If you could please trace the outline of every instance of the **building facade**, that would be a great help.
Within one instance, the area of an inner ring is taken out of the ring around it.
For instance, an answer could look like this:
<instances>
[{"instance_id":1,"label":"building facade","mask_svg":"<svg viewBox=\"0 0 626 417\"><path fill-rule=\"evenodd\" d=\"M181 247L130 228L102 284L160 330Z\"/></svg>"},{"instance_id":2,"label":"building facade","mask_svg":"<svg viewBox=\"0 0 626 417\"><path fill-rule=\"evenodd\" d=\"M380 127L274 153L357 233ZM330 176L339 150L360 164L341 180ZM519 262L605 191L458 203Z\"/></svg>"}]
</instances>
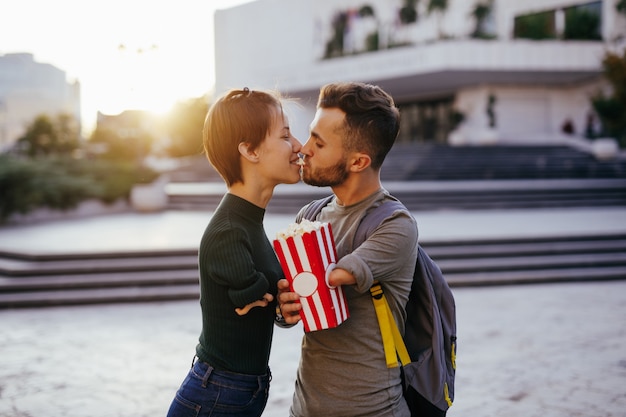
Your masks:
<instances>
[{"instance_id":1,"label":"building facade","mask_svg":"<svg viewBox=\"0 0 626 417\"><path fill-rule=\"evenodd\" d=\"M35 62L32 54L26 53L0 54L0 151L5 150L24 134L28 125L39 115L44 114L54 117L60 114L68 114L73 116L78 124L80 121L80 85L78 81L72 82L67 81L65 72L49 64Z\"/></svg>"},{"instance_id":2,"label":"building facade","mask_svg":"<svg viewBox=\"0 0 626 417\"><path fill-rule=\"evenodd\" d=\"M567 136L581 136L597 128L597 117L593 114L590 97L605 86L602 81L601 60L608 49L620 51L626 46L626 11L617 8L620 0L591 1L587 0L446 0L258 0L215 13L216 95L230 88L275 88L300 101L292 110L292 126L301 139L306 139L320 85L336 81L361 81L377 84L393 95L403 114L399 141L425 141L467 143L558 141Z\"/></svg>"}]
</instances>

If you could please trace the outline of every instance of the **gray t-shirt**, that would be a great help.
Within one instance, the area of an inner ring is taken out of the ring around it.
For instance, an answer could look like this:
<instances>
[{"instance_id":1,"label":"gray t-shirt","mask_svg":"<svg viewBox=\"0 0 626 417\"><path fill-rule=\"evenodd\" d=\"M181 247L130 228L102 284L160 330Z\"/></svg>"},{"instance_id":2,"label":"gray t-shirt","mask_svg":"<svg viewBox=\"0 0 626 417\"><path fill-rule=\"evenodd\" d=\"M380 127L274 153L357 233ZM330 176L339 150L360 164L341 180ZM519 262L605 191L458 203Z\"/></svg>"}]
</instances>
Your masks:
<instances>
[{"instance_id":1,"label":"gray t-shirt","mask_svg":"<svg viewBox=\"0 0 626 417\"><path fill-rule=\"evenodd\" d=\"M339 206L334 198L321 212L317 220L331 223L338 254L337 267L350 271L356 278L357 284L344 287L348 302L350 318L336 328L306 333L303 338L302 351L290 415L295 417L316 416L332 417L369 416L375 417L394 416L410 416L409 410L402 396L400 368L387 368L378 322L369 289L375 279L381 282L394 317L402 333L406 313L404 307L408 299L417 253L417 224L408 211L398 211L384 221L360 247L353 249L352 244L358 225L367 209L393 197L383 189L353 206Z\"/></svg>"}]
</instances>

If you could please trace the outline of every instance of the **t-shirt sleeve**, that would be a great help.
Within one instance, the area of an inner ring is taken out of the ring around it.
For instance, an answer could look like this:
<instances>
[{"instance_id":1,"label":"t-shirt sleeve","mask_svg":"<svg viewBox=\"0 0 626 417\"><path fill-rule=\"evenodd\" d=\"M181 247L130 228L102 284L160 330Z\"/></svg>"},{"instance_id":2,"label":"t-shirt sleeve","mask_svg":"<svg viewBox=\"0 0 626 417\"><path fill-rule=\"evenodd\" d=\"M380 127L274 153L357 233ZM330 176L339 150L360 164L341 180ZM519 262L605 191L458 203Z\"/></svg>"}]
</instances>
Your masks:
<instances>
[{"instance_id":1,"label":"t-shirt sleeve","mask_svg":"<svg viewBox=\"0 0 626 417\"><path fill-rule=\"evenodd\" d=\"M336 266L352 273L356 280L355 290L362 293L368 291L374 280L391 285L406 285L412 278L417 252L417 224L411 214L401 210L397 210L389 217L383 220L379 226L375 229L365 242L351 253L341 258Z\"/></svg>"}]
</instances>

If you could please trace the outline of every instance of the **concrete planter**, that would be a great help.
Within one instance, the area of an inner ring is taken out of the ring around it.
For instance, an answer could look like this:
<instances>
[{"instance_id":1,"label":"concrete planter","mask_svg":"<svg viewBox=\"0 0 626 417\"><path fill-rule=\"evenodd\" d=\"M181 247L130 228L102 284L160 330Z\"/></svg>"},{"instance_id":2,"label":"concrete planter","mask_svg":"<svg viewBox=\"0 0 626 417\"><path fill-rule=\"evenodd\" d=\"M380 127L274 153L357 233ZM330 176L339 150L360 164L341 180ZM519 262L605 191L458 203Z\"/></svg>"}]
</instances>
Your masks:
<instances>
[{"instance_id":1,"label":"concrete planter","mask_svg":"<svg viewBox=\"0 0 626 417\"><path fill-rule=\"evenodd\" d=\"M448 142L451 146L474 145L496 145L499 141L499 133L497 129L493 128L459 128L449 133Z\"/></svg>"},{"instance_id":2,"label":"concrete planter","mask_svg":"<svg viewBox=\"0 0 626 417\"><path fill-rule=\"evenodd\" d=\"M97 200L89 200L81 202L77 207L66 210L60 210L43 207L24 214L18 213L13 214L7 219L6 224L31 224L41 222L45 222L63 220L69 220L129 212L130 208L126 199L119 199L113 203L107 204Z\"/></svg>"},{"instance_id":3,"label":"concrete planter","mask_svg":"<svg viewBox=\"0 0 626 417\"><path fill-rule=\"evenodd\" d=\"M131 189L130 198L131 205L136 211L143 212L152 212L161 211L166 208L168 200L165 188L168 181L167 176L162 175L150 184L137 184Z\"/></svg>"},{"instance_id":4,"label":"concrete planter","mask_svg":"<svg viewBox=\"0 0 626 417\"><path fill-rule=\"evenodd\" d=\"M476 132L476 136L473 141L478 145L493 145L499 142L499 134L496 128L487 128Z\"/></svg>"},{"instance_id":5,"label":"concrete planter","mask_svg":"<svg viewBox=\"0 0 626 417\"><path fill-rule=\"evenodd\" d=\"M448 138L448 144L451 146L458 146L467 145L468 143L468 139L467 134L464 129L461 128L457 128L449 133Z\"/></svg>"},{"instance_id":6,"label":"concrete planter","mask_svg":"<svg viewBox=\"0 0 626 417\"><path fill-rule=\"evenodd\" d=\"M616 158L619 152L619 148L618 144L616 140L612 138L599 138L594 140L591 145L591 149L592 153L596 159L601 160L610 160Z\"/></svg>"}]
</instances>

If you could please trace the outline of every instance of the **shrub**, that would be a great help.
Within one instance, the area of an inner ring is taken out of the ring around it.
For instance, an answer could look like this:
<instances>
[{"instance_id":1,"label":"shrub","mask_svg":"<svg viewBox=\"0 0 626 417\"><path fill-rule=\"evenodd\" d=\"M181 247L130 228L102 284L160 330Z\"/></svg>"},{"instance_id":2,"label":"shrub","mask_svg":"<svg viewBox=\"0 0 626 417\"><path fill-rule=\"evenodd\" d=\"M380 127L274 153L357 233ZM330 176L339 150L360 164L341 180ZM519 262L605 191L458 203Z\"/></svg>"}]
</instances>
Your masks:
<instances>
[{"instance_id":1,"label":"shrub","mask_svg":"<svg viewBox=\"0 0 626 417\"><path fill-rule=\"evenodd\" d=\"M133 184L141 182L151 182L158 174L151 170L128 162L120 162L105 160L77 160L66 157L52 157L29 159L0 154L0 222L5 221L10 215L18 213L25 214L33 210L46 207L53 209L65 210L73 208L83 201L90 199L97 199L107 203L111 203L121 198L128 198Z\"/></svg>"}]
</instances>

